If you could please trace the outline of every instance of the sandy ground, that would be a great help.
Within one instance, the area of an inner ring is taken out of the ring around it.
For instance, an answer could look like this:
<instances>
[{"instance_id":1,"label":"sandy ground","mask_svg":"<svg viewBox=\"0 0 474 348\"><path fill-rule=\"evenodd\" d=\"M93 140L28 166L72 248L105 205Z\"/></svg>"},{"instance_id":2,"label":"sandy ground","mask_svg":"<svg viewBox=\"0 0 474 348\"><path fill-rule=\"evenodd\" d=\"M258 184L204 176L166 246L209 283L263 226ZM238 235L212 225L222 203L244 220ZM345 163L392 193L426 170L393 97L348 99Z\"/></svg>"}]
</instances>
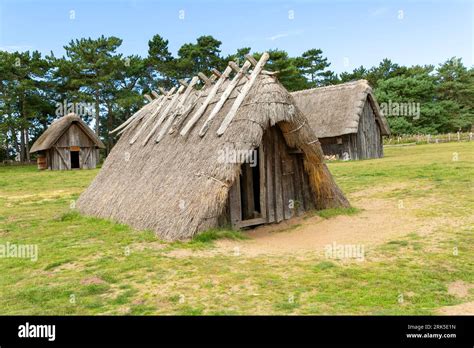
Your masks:
<instances>
[{"instance_id":1,"label":"sandy ground","mask_svg":"<svg viewBox=\"0 0 474 348\"><path fill-rule=\"evenodd\" d=\"M442 307L436 310L436 313L440 315L474 315L474 302L466 302L468 303L463 303L458 305Z\"/></svg>"},{"instance_id":2,"label":"sandy ground","mask_svg":"<svg viewBox=\"0 0 474 348\"><path fill-rule=\"evenodd\" d=\"M404 202L404 206L401 210L397 199L375 198L379 192L387 193L394 190L403 189L407 185L393 185L389 186L377 187L355 193L349 197L352 205L363 210L357 214L349 216L342 215L328 219L324 219L318 216L308 217L296 217L278 224L266 225L245 231L250 240L220 240L216 242L216 249L203 251L189 250L174 250L166 255L173 257L182 257L197 256L204 257L219 254L231 254L241 256L278 255L285 254L296 256L310 252L323 253L327 244L343 244L362 245L366 249L371 246L386 242L416 231L420 235L431 232L440 222L433 219L429 222L415 217L410 210L431 202L425 199L418 202Z\"/></svg>"}]
</instances>

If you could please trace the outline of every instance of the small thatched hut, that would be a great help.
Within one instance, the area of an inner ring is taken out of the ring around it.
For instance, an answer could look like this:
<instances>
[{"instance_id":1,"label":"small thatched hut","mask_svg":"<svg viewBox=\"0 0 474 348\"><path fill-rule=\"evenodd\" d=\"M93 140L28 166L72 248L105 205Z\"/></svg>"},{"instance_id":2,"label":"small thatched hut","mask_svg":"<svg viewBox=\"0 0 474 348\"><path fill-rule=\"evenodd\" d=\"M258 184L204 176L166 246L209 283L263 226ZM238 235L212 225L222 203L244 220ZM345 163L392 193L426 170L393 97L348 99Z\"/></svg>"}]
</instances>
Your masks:
<instances>
[{"instance_id":1,"label":"small thatched hut","mask_svg":"<svg viewBox=\"0 0 474 348\"><path fill-rule=\"evenodd\" d=\"M99 159L99 149L105 147L103 143L81 118L75 114L71 113L58 119L51 124L47 129L36 141L31 148L30 153L38 152L38 169L62 170L81 169L88 169L95 168Z\"/></svg>"},{"instance_id":2,"label":"small thatched hut","mask_svg":"<svg viewBox=\"0 0 474 348\"><path fill-rule=\"evenodd\" d=\"M296 108L290 95L272 73L262 70L269 54L264 54L258 63L250 58L241 68L232 62L222 74L216 71L214 77L199 76L206 84L200 91L193 87L199 79L195 76L189 83L181 82L182 86L174 93L174 89L153 100L115 130L123 133L105 162L101 171L89 187L79 198L77 206L82 213L126 223L136 228L154 230L160 238L169 240L186 239L203 230L223 225L231 225L236 228L281 221L309 209L348 206L348 202L334 181L325 164L320 146L304 115ZM254 64L252 74L245 73ZM232 70L236 74L230 79Z\"/></svg>"},{"instance_id":3,"label":"small thatched hut","mask_svg":"<svg viewBox=\"0 0 474 348\"><path fill-rule=\"evenodd\" d=\"M382 136L390 134L388 123L382 113L369 85L366 79L343 84L294 92L292 94L298 107L307 117L312 128L320 141L324 154L330 156L335 155L342 159L362 159L383 157L383 145Z\"/></svg>"}]
</instances>

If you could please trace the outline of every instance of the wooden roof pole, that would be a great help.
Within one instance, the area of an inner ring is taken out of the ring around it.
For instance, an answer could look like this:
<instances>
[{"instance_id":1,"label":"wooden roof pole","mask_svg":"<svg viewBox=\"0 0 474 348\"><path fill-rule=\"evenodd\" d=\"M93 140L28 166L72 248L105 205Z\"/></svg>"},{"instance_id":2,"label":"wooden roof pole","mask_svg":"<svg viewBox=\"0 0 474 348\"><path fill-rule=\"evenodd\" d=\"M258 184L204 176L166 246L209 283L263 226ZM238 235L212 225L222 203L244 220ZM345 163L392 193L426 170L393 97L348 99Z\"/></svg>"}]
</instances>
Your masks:
<instances>
[{"instance_id":1,"label":"wooden roof pole","mask_svg":"<svg viewBox=\"0 0 474 348\"><path fill-rule=\"evenodd\" d=\"M254 68L251 74L249 79L242 89L241 93L239 94L226 117L217 131L217 135L220 136L223 134L233 119L237 112L244 99L254 84L259 74L268 60L269 59L269 55L266 51L260 59L257 64Z\"/></svg>"},{"instance_id":2,"label":"wooden roof pole","mask_svg":"<svg viewBox=\"0 0 474 348\"><path fill-rule=\"evenodd\" d=\"M223 83L228 77L232 70L231 66L227 66L227 67L221 75L211 90L203 103L192 117L181 131L179 135L185 136L189 131L197 122L204 113L209 104L217 93L220 87Z\"/></svg>"},{"instance_id":3,"label":"wooden roof pole","mask_svg":"<svg viewBox=\"0 0 474 348\"><path fill-rule=\"evenodd\" d=\"M179 97L183 91L185 87L184 86L180 86L177 92L173 97L172 99L163 112L154 126L145 139L142 144L144 146L152 136L154 133L162 123L163 121L166 117L168 113L174 106L178 100Z\"/></svg>"},{"instance_id":4,"label":"wooden roof pole","mask_svg":"<svg viewBox=\"0 0 474 348\"><path fill-rule=\"evenodd\" d=\"M194 76L188 85L186 82L186 89L176 107L176 111L168 118L163 126L160 130L158 136L156 140L157 144L161 140L170 127L177 116L180 113L183 106L185 102L190 94L194 89L194 87L199 80L199 76Z\"/></svg>"},{"instance_id":5,"label":"wooden roof pole","mask_svg":"<svg viewBox=\"0 0 474 348\"><path fill-rule=\"evenodd\" d=\"M226 88L219 101L214 107L211 113L202 127L199 133L201 137L205 135L212 121L221 109L226 101L240 81L246 74L247 70L251 67L251 62L247 60L239 70L238 65L233 62L230 62L229 65L233 70L237 72L237 73L231 81Z\"/></svg>"},{"instance_id":6,"label":"wooden roof pole","mask_svg":"<svg viewBox=\"0 0 474 348\"><path fill-rule=\"evenodd\" d=\"M130 145L132 145L138 138L148 125L159 113L166 101L174 92L176 88L177 87L173 87L166 95L162 100L158 106L156 111L144 122L139 130L138 130L130 141Z\"/></svg>"},{"instance_id":7,"label":"wooden roof pole","mask_svg":"<svg viewBox=\"0 0 474 348\"><path fill-rule=\"evenodd\" d=\"M109 132L109 134L112 134L118 131L127 126L137 118L143 110L144 109L141 109L136 112L129 118L115 129ZM154 100L154 102L146 105L145 104L144 108L150 108L150 106L154 103L159 102L160 98L163 98L163 96L159 96L161 97L157 99L159 100ZM118 133L119 134L123 133L124 129L123 131Z\"/></svg>"},{"instance_id":8,"label":"wooden roof pole","mask_svg":"<svg viewBox=\"0 0 474 348\"><path fill-rule=\"evenodd\" d=\"M181 124L182 124L189 114L196 106L198 104L199 100L204 93L208 89L204 86L199 92L196 98L184 111L180 111L171 127L169 131L169 134L173 134L177 128L179 128ZM205 78L210 81L211 85L215 80L217 76L213 75L209 78ZM202 76L206 77L202 73L198 73L198 77L205 83L205 81Z\"/></svg>"}]
</instances>

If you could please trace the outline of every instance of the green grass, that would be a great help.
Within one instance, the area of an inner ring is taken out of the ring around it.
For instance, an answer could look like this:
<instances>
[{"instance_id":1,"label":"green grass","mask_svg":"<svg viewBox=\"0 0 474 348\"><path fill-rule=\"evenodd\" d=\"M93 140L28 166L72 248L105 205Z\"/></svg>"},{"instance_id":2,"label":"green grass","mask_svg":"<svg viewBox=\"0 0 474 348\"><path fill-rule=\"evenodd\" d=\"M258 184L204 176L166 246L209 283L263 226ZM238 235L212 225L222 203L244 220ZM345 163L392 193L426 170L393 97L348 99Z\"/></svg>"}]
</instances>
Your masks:
<instances>
[{"instance_id":1,"label":"green grass","mask_svg":"<svg viewBox=\"0 0 474 348\"><path fill-rule=\"evenodd\" d=\"M458 280L474 284L474 239L472 213L474 206L472 179L474 175L474 143L447 143L385 149L385 159L328 163L339 185L356 207L358 198L385 200L391 202L403 201L407 212L436 226L428 237L419 231L420 226L413 226L408 233L366 250L365 262L345 262L333 259L329 260L317 253L298 253L294 255L260 255L248 257L231 253L211 253L216 249L215 240L223 238L238 241L243 249L252 241L245 238L246 232L237 232L223 229L206 231L190 242L166 243L158 240L151 231L135 231L127 226L110 221L82 216L74 210L74 201L89 184L99 170L62 172L38 171L34 166L18 167L0 167L0 243L34 244L38 246L38 260L15 258L0 258L0 314L69 315L104 314L125 315L176 314L191 315L272 314L433 314L437 308L474 300L473 289L464 300L448 294L448 284ZM317 213L324 218L358 213L358 209L335 209Z\"/></svg>"}]
</instances>

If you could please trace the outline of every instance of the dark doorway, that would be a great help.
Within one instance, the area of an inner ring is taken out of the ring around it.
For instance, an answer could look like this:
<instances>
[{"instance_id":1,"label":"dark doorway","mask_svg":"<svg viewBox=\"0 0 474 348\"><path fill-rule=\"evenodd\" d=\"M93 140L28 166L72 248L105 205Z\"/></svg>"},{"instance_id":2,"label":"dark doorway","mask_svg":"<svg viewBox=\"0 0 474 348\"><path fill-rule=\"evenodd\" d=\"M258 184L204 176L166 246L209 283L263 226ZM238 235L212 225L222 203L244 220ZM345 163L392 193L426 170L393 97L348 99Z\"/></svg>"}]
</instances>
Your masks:
<instances>
[{"instance_id":1,"label":"dark doorway","mask_svg":"<svg viewBox=\"0 0 474 348\"><path fill-rule=\"evenodd\" d=\"M242 220L247 220L261 217L260 194L260 167L258 158L259 152L257 148L253 153L251 161L242 164L242 169L240 178L240 182L242 215Z\"/></svg>"},{"instance_id":2,"label":"dark doorway","mask_svg":"<svg viewBox=\"0 0 474 348\"><path fill-rule=\"evenodd\" d=\"M80 169L79 152L80 151L70 151L71 165L71 169Z\"/></svg>"}]
</instances>

